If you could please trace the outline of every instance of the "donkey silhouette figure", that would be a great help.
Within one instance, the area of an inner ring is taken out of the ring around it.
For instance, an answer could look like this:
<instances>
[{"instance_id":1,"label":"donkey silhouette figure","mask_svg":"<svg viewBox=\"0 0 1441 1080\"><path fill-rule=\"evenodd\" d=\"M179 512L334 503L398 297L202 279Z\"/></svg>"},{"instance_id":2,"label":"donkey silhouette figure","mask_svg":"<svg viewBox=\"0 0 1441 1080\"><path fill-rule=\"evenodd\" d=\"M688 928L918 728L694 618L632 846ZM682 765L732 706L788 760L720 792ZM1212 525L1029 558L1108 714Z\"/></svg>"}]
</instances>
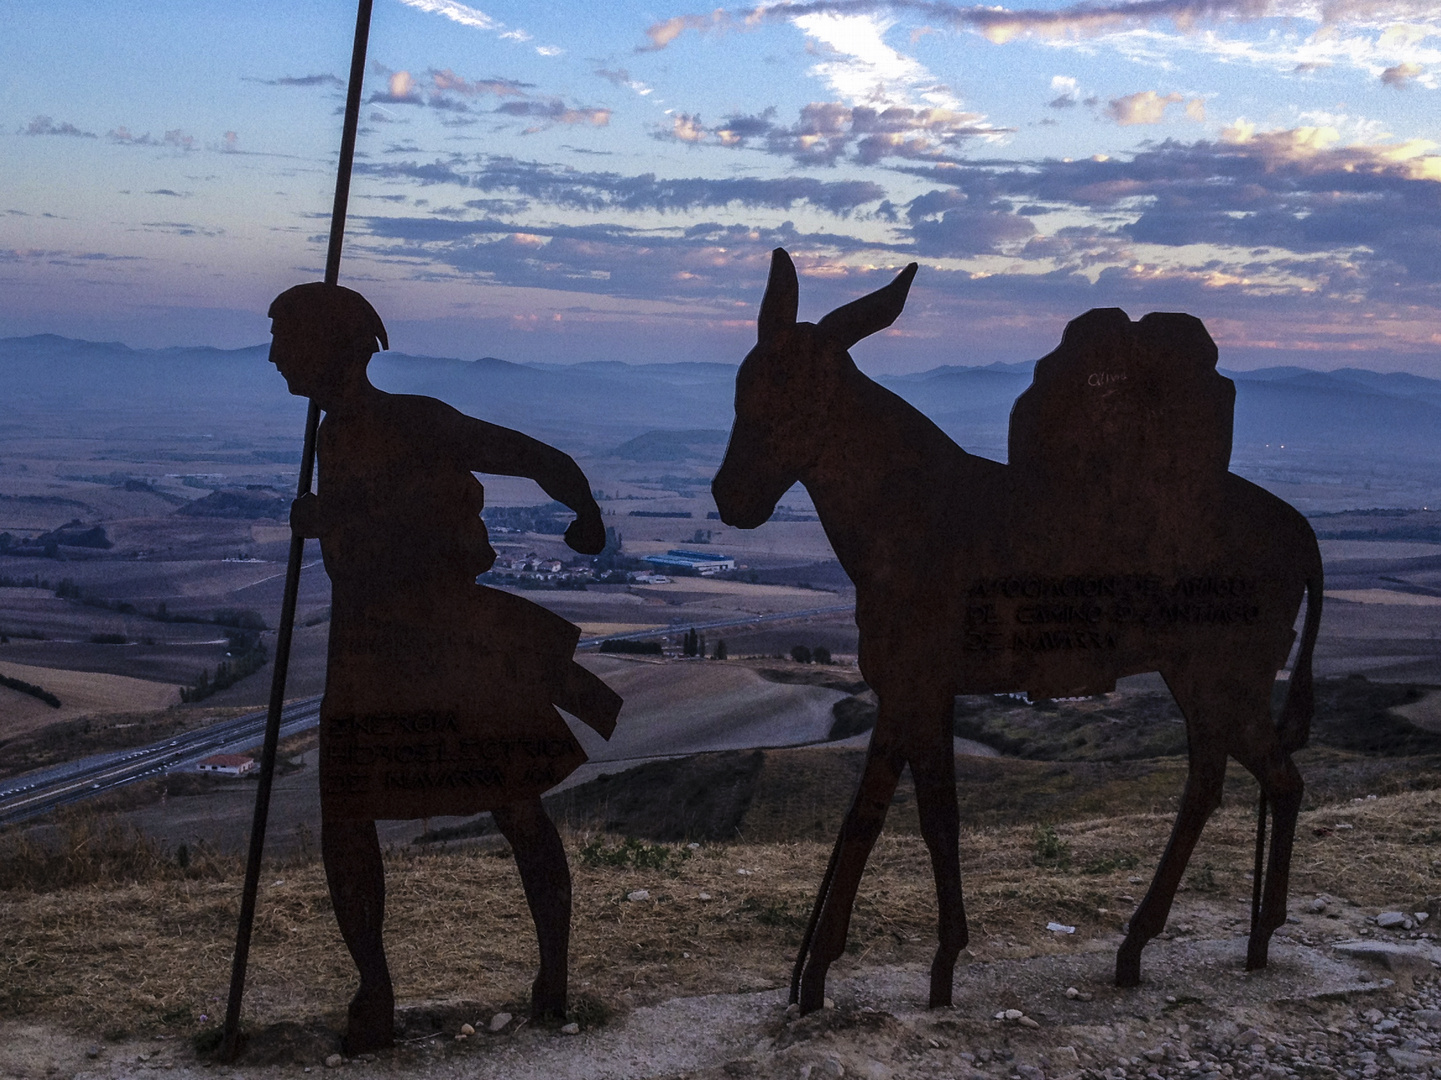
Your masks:
<instances>
[{"instance_id":1,"label":"donkey silhouette figure","mask_svg":"<svg viewBox=\"0 0 1441 1080\"><path fill-rule=\"evenodd\" d=\"M1011 466L968 454L920 412L858 371L847 349L900 316L916 267L913 263L889 286L832 312L816 324L797 322L798 280L789 255L777 248L760 311L758 341L737 372L734 429L712 489L723 522L746 529L762 525L794 482L806 486L834 551L856 587L860 669L880 701L862 778L842 825L796 963L790 997L805 1013L823 1005L827 969L842 953L860 878L904 766L910 765L939 901L939 944L930 970L930 1006L951 1004L954 964L968 941L960 871L952 712L956 694L1027 691L1033 698L1105 693L1119 676L1159 670L1187 720L1189 771L1173 833L1116 957L1116 983L1138 985L1143 946L1163 929L1189 857L1209 816L1219 806L1228 754L1254 774L1262 789L1247 969L1265 966L1270 935L1284 923L1289 864L1303 785L1290 754L1306 743L1313 706L1311 656L1321 616L1322 570L1314 532L1290 505L1229 472L1231 383L1214 372L1215 350L1199 321L1183 315L1153 315L1133 325L1120 311L1095 311L1074 321L1013 412ZM1042 376L1069 365L1080 373L1074 383L1103 394L1124 390L1111 414L1100 397L1068 434L1065 403L1040 397ZM1307 615L1284 709L1275 721L1269 705L1276 675L1290 653L1303 596ZM1141 359L1160 353L1162 391L1146 396ZM1198 422L1190 386L1214 390ZM1165 378L1189 364L1192 376L1166 392ZM1275 819L1262 882L1268 806Z\"/></svg>"}]
</instances>

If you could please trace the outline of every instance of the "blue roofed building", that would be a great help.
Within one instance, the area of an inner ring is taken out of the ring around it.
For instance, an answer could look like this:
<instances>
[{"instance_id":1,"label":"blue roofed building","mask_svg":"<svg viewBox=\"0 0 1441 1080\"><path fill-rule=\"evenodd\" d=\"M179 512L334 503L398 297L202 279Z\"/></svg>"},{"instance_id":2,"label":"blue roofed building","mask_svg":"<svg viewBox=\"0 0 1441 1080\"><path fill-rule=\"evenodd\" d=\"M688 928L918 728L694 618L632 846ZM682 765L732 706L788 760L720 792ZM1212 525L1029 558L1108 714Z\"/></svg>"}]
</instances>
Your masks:
<instances>
[{"instance_id":1,"label":"blue roofed building","mask_svg":"<svg viewBox=\"0 0 1441 1080\"><path fill-rule=\"evenodd\" d=\"M644 561L658 567L673 569L682 568L691 570L704 576L737 569L734 558L718 553L701 552L682 549L672 549L664 554L645 556Z\"/></svg>"}]
</instances>

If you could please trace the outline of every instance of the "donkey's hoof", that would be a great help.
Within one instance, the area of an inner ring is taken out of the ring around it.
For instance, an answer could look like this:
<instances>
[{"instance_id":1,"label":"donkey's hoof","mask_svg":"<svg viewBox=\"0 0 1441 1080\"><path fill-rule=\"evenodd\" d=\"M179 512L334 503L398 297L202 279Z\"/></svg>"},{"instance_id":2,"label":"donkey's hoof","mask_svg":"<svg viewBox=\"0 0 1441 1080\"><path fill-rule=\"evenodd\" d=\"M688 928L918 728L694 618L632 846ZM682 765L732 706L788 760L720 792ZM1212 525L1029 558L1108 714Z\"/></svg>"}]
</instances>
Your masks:
<instances>
[{"instance_id":1,"label":"donkey's hoof","mask_svg":"<svg viewBox=\"0 0 1441 1080\"><path fill-rule=\"evenodd\" d=\"M936 969L942 965L933 966L930 983L929 1008L950 1007L953 1003L953 965L945 964L942 971Z\"/></svg>"},{"instance_id":2,"label":"donkey's hoof","mask_svg":"<svg viewBox=\"0 0 1441 1080\"><path fill-rule=\"evenodd\" d=\"M825 969L815 970L808 967L802 979L799 1000L800 1012L802 1016L823 1008L825 1001Z\"/></svg>"},{"instance_id":3,"label":"donkey's hoof","mask_svg":"<svg viewBox=\"0 0 1441 1080\"><path fill-rule=\"evenodd\" d=\"M1133 954L1123 946L1118 953L1116 964L1115 984L1121 988L1134 988L1140 985L1140 953L1139 949Z\"/></svg>"},{"instance_id":4,"label":"donkey's hoof","mask_svg":"<svg viewBox=\"0 0 1441 1080\"><path fill-rule=\"evenodd\" d=\"M1249 942L1245 967L1248 972L1265 968L1268 962L1269 937L1259 940L1253 939Z\"/></svg>"}]
</instances>

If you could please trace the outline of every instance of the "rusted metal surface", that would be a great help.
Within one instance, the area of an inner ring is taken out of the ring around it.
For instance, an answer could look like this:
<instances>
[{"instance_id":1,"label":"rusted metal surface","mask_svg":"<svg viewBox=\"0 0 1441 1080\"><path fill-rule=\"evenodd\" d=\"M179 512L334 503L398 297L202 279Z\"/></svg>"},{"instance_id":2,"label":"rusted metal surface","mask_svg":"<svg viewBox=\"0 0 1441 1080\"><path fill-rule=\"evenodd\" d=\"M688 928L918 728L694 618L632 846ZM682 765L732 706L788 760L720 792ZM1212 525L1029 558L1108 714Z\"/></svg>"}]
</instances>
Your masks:
<instances>
[{"instance_id":1,"label":"rusted metal surface","mask_svg":"<svg viewBox=\"0 0 1441 1080\"><path fill-rule=\"evenodd\" d=\"M579 628L523 598L475 584L496 558L480 515L485 492L473 472L529 477L577 514L564 539L576 551L597 554L606 541L600 513L585 476L569 455L518 432L474 419L433 398L382 393L365 376L370 357L387 342L380 318L360 294L331 284L311 283L287 290L272 303L272 360L293 393L311 398L325 413L317 436L318 490L295 501L290 521L297 536L318 538L332 590L327 678L320 725L322 852L338 923L362 979L350 1010L344 1046L351 1053L387 1045L393 1040L393 994L383 946L384 874L374 821L491 812L512 847L540 941L541 968L532 991L534 1016L564 1015L571 884L563 847L539 797L586 759L557 705L609 738L622 699L573 659Z\"/></svg>"},{"instance_id":2,"label":"rusted metal surface","mask_svg":"<svg viewBox=\"0 0 1441 1080\"><path fill-rule=\"evenodd\" d=\"M1164 676L1188 723L1190 770L1174 832L1116 959L1117 984L1138 984L1142 948L1162 929L1200 830L1219 801L1228 754L1254 773L1274 820L1265 877L1248 945L1247 967L1265 966L1271 932L1284 923L1288 871L1302 784L1290 754L1306 742L1312 709L1311 655L1320 619L1322 569L1314 534L1298 511L1228 471L1234 387L1215 371L1216 349L1200 320L1180 314L1155 314L1135 323L1118 310L1095 310L1071 322L1058 349L1037 363L1034 383L1013 408L1009 466L967 454L926 417L858 371L847 349L898 318L917 267L910 265L890 286L832 312L817 324L797 322L798 280L791 259L778 248L760 311L758 342L737 373L735 424L713 489L723 522L747 529L763 524L792 483L805 484L839 560L856 585L861 670L881 704L862 780L843 824L797 960L791 995L807 1013L823 1004L827 967L841 955L859 880L903 767L910 764L938 893L940 941L931 970L930 1003L950 1004L955 960L968 941L959 866L951 716L956 693L1025 691L1035 698L1105 693L1120 676L1157 670ZM1269 706L1276 673L1287 661L1303 597L1307 618L1284 710L1274 721Z\"/></svg>"}]
</instances>

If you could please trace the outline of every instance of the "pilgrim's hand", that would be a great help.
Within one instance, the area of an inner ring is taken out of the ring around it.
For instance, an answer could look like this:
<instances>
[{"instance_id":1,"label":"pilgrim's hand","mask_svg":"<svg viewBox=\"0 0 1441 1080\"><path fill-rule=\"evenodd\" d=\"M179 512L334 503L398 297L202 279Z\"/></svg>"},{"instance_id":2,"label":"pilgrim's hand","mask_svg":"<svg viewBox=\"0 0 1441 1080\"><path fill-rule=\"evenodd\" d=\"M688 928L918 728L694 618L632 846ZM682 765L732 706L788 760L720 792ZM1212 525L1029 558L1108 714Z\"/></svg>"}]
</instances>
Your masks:
<instances>
[{"instance_id":1,"label":"pilgrim's hand","mask_svg":"<svg viewBox=\"0 0 1441 1080\"><path fill-rule=\"evenodd\" d=\"M584 554L598 554L605 548L606 534L598 507L592 506L581 511L565 532L565 541L572 549Z\"/></svg>"},{"instance_id":2,"label":"pilgrim's hand","mask_svg":"<svg viewBox=\"0 0 1441 1080\"><path fill-rule=\"evenodd\" d=\"M320 538L320 511L318 497L313 493L307 492L293 501L290 511L290 524L293 534L308 539Z\"/></svg>"}]
</instances>

